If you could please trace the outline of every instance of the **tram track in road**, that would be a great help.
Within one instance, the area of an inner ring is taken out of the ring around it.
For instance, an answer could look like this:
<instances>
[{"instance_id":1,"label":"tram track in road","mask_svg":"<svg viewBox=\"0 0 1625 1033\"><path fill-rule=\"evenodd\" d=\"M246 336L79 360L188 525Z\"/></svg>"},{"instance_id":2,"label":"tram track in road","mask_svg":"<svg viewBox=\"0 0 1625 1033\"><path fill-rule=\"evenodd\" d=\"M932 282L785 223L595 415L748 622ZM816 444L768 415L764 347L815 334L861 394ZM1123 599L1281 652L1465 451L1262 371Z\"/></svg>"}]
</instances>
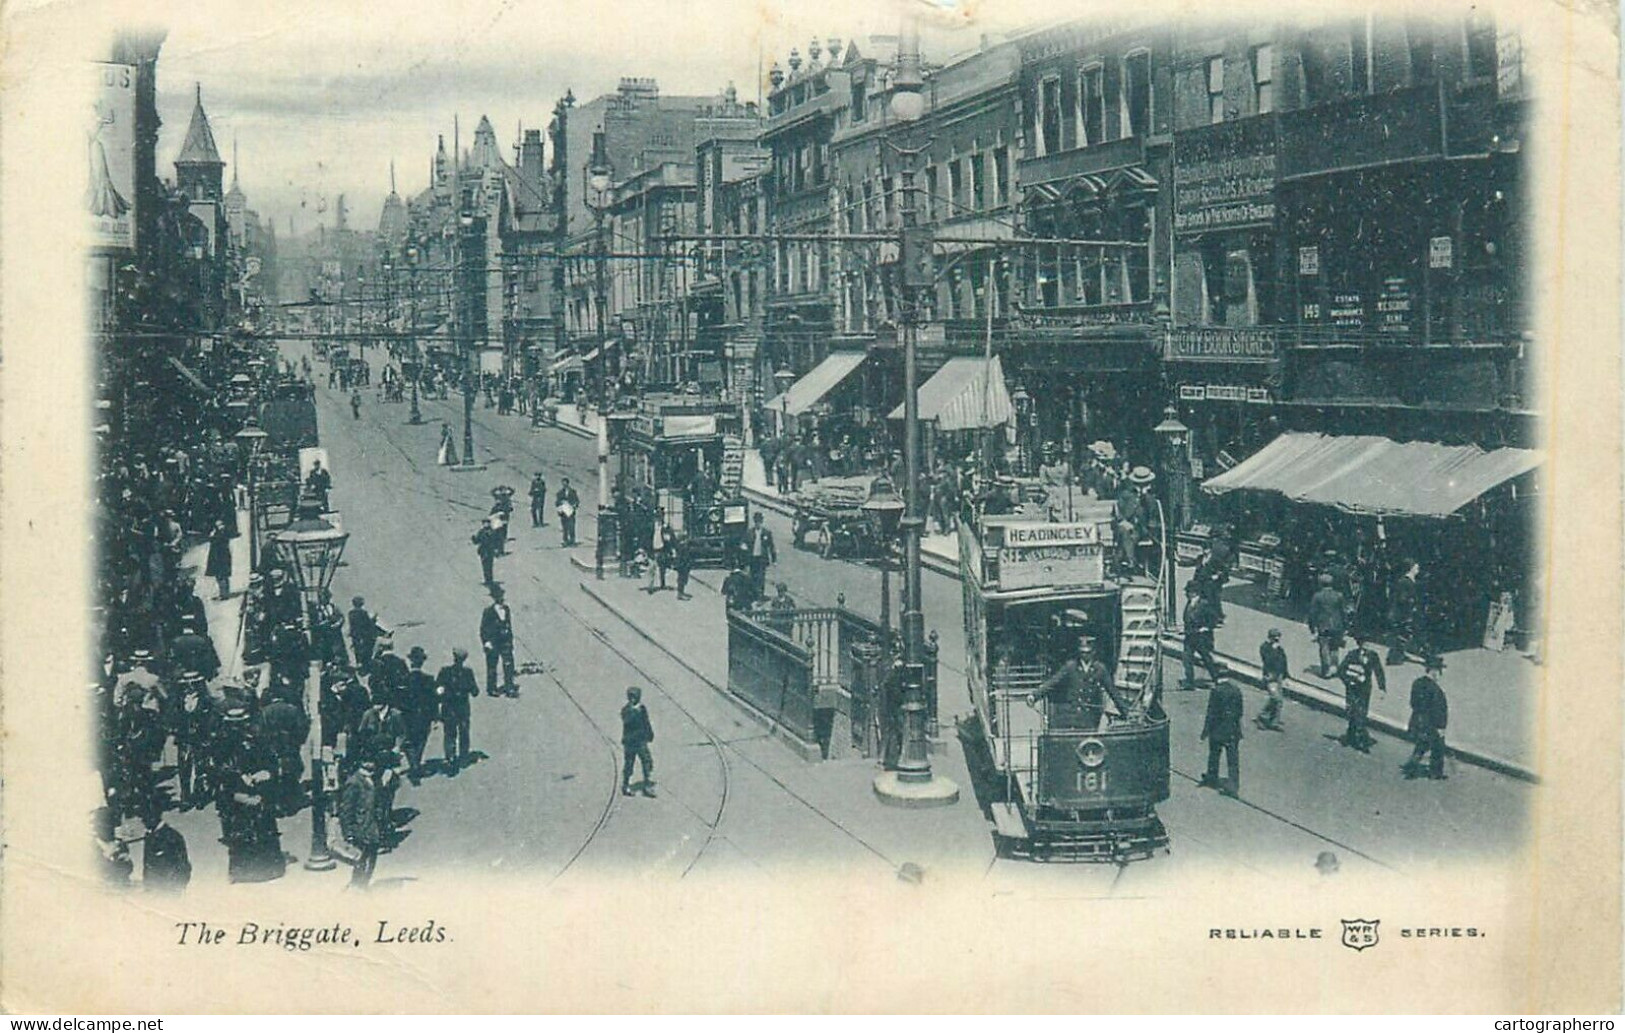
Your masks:
<instances>
[{"instance_id":1,"label":"tram track in road","mask_svg":"<svg viewBox=\"0 0 1625 1033\"><path fill-rule=\"evenodd\" d=\"M565 683L552 666L543 662L534 633L515 633L516 653L521 653L529 670L538 671L553 685L604 745L608 763L608 788L605 800L586 834L548 881L551 886L578 864L612 822L620 792L620 756L618 738L596 720L578 692ZM674 794L666 795L707 830L701 845L682 872L685 877L715 841L728 804L730 777L727 759L719 741L666 691L665 687L558 598L544 593L538 599L543 604L551 603L589 631L630 670L635 672L675 705L704 736L715 753L720 768L722 787L715 813L708 818ZM407 492L444 503L478 509L425 479L423 488L415 487L383 477L386 492L398 496ZM422 475L423 471L381 425L373 424L373 429L394 447L413 472ZM431 550L453 580L464 574L448 550ZM528 575L538 585L544 584L539 575Z\"/></svg>"},{"instance_id":2,"label":"tram track in road","mask_svg":"<svg viewBox=\"0 0 1625 1033\"><path fill-rule=\"evenodd\" d=\"M564 603L562 597L547 594L548 599L692 723L717 762L722 784L715 809L698 809L670 796L705 830L700 846L687 860L680 877L687 877L714 848L718 839L727 839L722 827L734 788L734 773L727 754L731 752L769 779L777 788L887 864L896 867L885 854L745 756L730 743L717 737L686 707L681 704L663 682L587 618ZM543 674L605 744L610 767L609 789L591 827L549 881L555 882L580 864L612 822L619 790L618 739L595 720L580 696L553 669L544 667ZM474 422L509 455L525 455L576 479L580 471L596 476L590 467L569 461L567 455L547 450L543 442L523 440L516 427L494 427L482 420ZM1240 798L1237 802L1272 823L1290 829L1393 873L1401 870L1370 853L1259 803ZM388 485L389 490L409 493L482 513L483 509L449 493L439 490L431 471L417 461L384 426L375 427L425 487L395 482ZM693 674L692 668L666 646L652 643L661 653ZM1174 766L1172 773L1192 786L1200 781L1194 774ZM532 660L537 656L529 635L515 635ZM439 558L455 576L461 569L444 550ZM944 674L962 678L963 670L950 663L941 663ZM1114 891L1122 876L1121 869L1112 880ZM505 464L518 470L520 464L511 459ZM544 580L531 573L530 578L540 586ZM486 448L487 458L494 458L492 449ZM998 865L996 858L990 864L990 871Z\"/></svg>"}]
</instances>

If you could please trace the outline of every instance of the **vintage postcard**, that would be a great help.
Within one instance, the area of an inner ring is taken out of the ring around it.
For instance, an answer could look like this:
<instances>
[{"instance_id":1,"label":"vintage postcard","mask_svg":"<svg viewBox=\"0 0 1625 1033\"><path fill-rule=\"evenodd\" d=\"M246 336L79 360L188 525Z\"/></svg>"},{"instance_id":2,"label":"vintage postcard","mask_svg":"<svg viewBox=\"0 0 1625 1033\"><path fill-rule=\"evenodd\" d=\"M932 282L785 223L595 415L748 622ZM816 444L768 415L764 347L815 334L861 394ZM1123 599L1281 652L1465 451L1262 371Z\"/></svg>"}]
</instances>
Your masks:
<instances>
[{"instance_id":1,"label":"vintage postcard","mask_svg":"<svg viewBox=\"0 0 1625 1033\"><path fill-rule=\"evenodd\" d=\"M354 3L14 3L5 11L0 100L3 393L4 870L0 885L0 1005L11 1012L1617 1012L1620 1003L1620 177L1618 8L1600 3L1118 4L1014 0Z\"/></svg>"}]
</instances>

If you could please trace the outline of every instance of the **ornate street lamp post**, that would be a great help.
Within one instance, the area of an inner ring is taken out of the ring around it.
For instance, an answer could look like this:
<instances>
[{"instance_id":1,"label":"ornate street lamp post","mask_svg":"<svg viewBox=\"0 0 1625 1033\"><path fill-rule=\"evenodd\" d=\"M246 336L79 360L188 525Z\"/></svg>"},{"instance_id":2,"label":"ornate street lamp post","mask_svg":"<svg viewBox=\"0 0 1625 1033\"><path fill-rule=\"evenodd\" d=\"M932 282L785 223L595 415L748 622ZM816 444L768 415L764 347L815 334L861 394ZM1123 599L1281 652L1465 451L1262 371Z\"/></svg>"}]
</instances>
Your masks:
<instances>
[{"instance_id":1,"label":"ornate street lamp post","mask_svg":"<svg viewBox=\"0 0 1625 1033\"><path fill-rule=\"evenodd\" d=\"M279 560L292 572L305 604L302 609L302 624L310 650L310 663L306 685L306 708L310 730L312 841L305 867L310 870L328 870L334 866L327 839L327 789L320 702L322 663L315 639L312 613L321 593L329 587L349 535L321 517L319 501L311 495L300 500L299 517L274 538Z\"/></svg>"},{"instance_id":2,"label":"ornate street lamp post","mask_svg":"<svg viewBox=\"0 0 1625 1033\"><path fill-rule=\"evenodd\" d=\"M1190 428L1179 420L1176 407L1170 403L1164 410L1164 419L1153 430L1162 448L1164 467L1162 497L1162 548L1165 553L1171 549L1177 532L1184 524L1183 477L1189 474ZM1165 603L1170 624L1177 619L1177 594L1172 556L1165 555L1163 561L1166 574Z\"/></svg>"},{"instance_id":3,"label":"ornate street lamp post","mask_svg":"<svg viewBox=\"0 0 1625 1033\"><path fill-rule=\"evenodd\" d=\"M479 381L478 358L475 351L472 330L472 289L467 270L469 244L467 239L474 224L474 217L465 205L459 216L459 225L455 239L458 245L455 266L456 287L455 302L462 316L457 320L459 344L464 350L464 404L462 469L478 469L474 454L472 423L475 396Z\"/></svg>"},{"instance_id":4,"label":"ornate street lamp post","mask_svg":"<svg viewBox=\"0 0 1625 1033\"><path fill-rule=\"evenodd\" d=\"M882 583L881 592L880 621L883 631L883 646L886 663L882 669L889 670L893 647L891 627L891 574L894 561L893 555L900 522L907 505L896 492L889 478L881 475L871 483L869 496L860 508L874 520L882 549L881 558Z\"/></svg>"},{"instance_id":5,"label":"ornate street lamp post","mask_svg":"<svg viewBox=\"0 0 1625 1033\"><path fill-rule=\"evenodd\" d=\"M414 425L421 425L423 421L419 399L419 383L423 374L421 351L417 325L418 318L417 307L417 280L419 253L417 246L409 246L406 250L406 255L409 265L411 285L411 299L409 308L410 326L413 354L413 374L411 385L410 413L408 423Z\"/></svg>"},{"instance_id":6,"label":"ornate street lamp post","mask_svg":"<svg viewBox=\"0 0 1625 1033\"><path fill-rule=\"evenodd\" d=\"M244 460L248 498L249 519L249 566L251 572L258 570L258 520L256 470L259 454L269 434L250 421L234 435Z\"/></svg>"},{"instance_id":7,"label":"ornate street lamp post","mask_svg":"<svg viewBox=\"0 0 1625 1033\"><path fill-rule=\"evenodd\" d=\"M609 388L607 374L608 352L607 243L604 232L604 215L610 203L613 170L608 157L604 130L600 127L594 131L591 157L584 171L584 200L594 215L594 239L595 301L597 320L598 344L596 388L598 417L596 430L598 487L597 535L599 540L598 552L601 557L618 542L618 530L610 503L609 458Z\"/></svg>"},{"instance_id":8,"label":"ornate street lamp post","mask_svg":"<svg viewBox=\"0 0 1625 1033\"><path fill-rule=\"evenodd\" d=\"M917 325L923 292L934 282L929 231L921 232L917 225L915 166L920 149L893 145L903 158L901 226L898 252L903 294L901 320L904 348L905 516L900 520L904 536L905 598L902 626L904 673L904 734L902 754L896 770L878 775L873 789L882 801L895 806L924 807L951 804L959 798L958 785L932 773L927 742L928 709L924 674L925 644L922 598L921 540L925 521L920 482L920 439ZM916 25L908 18L901 34L890 108L893 119L907 127L924 115L924 96Z\"/></svg>"}]
</instances>

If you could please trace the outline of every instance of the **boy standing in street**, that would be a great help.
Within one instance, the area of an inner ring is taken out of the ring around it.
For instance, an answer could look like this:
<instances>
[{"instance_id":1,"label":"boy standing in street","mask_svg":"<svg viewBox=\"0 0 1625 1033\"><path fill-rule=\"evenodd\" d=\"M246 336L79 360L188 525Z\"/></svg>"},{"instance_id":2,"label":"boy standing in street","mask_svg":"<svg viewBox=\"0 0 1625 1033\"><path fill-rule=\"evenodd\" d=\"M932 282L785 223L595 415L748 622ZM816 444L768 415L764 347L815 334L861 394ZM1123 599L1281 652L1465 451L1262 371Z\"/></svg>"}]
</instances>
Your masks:
<instances>
[{"instance_id":1,"label":"boy standing in street","mask_svg":"<svg viewBox=\"0 0 1625 1033\"><path fill-rule=\"evenodd\" d=\"M636 687L628 687L626 695L627 700L620 713L623 727L622 740L624 759L621 787L622 795L631 796L630 780L635 761L641 764L643 777L641 793L649 798L654 796L652 775L653 763L649 745L653 740L654 734L646 707L641 702L641 690Z\"/></svg>"},{"instance_id":2,"label":"boy standing in street","mask_svg":"<svg viewBox=\"0 0 1625 1033\"><path fill-rule=\"evenodd\" d=\"M1281 709L1284 703L1284 683L1289 669L1286 654L1280 643L1281 633L1277 627L1268 631L1266 640L1260 645L1260 656L1263 680L1269 695L1268 703L1255 722L1260 729L1279 731L1283 730L1280 720Z\"/></svg>"}]
</instances>

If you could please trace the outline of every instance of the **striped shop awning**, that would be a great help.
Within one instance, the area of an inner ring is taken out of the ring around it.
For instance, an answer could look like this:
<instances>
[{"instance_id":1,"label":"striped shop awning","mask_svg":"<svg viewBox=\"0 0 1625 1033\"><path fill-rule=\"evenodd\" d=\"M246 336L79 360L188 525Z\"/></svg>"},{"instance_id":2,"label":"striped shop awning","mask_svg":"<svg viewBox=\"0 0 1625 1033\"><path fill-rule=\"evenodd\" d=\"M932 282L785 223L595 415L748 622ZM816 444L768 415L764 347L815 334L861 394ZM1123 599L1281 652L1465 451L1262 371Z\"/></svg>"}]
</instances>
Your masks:
<instances>
[{"instance_id":1,"label":"striped shop awning","mask_svg":"<svg viewBox=\"0 0 1625 1033\"><path fill-rule=\"evenodd\" d=\"M919 418L923 421L935 421L940 431L959 431L1001 426L1014 418L1014 409L1005 381L999 356L990 358L972 357L953 357L919 388ZM903 419L905 406L899 405L890 414L890 419Z\"/></svg>"}]
</instances>

